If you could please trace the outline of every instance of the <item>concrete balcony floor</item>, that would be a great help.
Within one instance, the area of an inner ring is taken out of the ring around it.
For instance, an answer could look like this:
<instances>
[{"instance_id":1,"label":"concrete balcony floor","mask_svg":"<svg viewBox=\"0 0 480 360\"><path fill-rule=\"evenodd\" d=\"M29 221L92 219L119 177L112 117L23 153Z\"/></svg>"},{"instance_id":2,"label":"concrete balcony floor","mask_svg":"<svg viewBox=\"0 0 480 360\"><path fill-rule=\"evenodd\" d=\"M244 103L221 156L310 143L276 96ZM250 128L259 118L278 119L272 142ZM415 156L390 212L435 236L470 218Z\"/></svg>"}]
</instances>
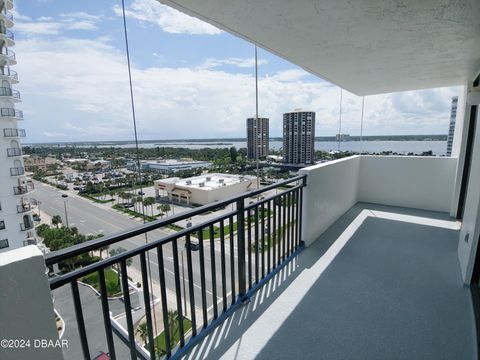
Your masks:
<instances>
[{"instance_id":1,"label":"concrete balcony floor","mask_svg":"<svg viewBox=\"0 0 480 360\"><path fill-rule=\"evenodd\" d=\"M457 256L458 232L459 224L444 214L424 211L359 203L352 208L323 234L321 238L303 252L256 293L250 303L241 308L187 354L187 359L433 359L477 359L475 322L470 290L462 284Z\"/></svg>"}]
</instances>

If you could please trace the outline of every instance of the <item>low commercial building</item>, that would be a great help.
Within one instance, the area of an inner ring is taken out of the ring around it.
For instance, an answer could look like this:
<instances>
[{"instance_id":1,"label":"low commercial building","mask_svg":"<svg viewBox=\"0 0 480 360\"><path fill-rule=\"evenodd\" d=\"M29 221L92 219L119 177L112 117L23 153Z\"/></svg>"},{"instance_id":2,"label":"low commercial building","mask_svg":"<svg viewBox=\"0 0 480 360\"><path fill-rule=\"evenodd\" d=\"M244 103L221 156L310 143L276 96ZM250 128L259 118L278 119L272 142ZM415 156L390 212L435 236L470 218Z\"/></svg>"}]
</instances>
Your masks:
<instances>
[{"instance_id":1,"label":"low commercial building","mask_svg":"<svg viewBox=\"0 0 480 360\"><path fill-rule=\"evenodd\" d=\"M50 165L60 164L61 162L55 158L47 156L48 157L44 157L36 155L24 155L24 162L25 170L28 171L35 171L36 169L47 170L47 167Z\"/></svg>"},{"instance_id":2,"label":"low commercial building","mask_svg":"<svg viewBox=\"0 0 480 360\"><path fill-rule=\"evenodd\" d=\"M154 181L155 194L159 198L161 192L166 192L169 200L182 203L203 205L228 198L251 190L256 187L256 177L251 176L215 173L183 179L175 177Z\"/></svg>"},{"instance_id":3,"label":"low commercial building","mask_svg":"<svg viewBox=\"0 0 480 360\"><path fill-rule=\"evenodd\" d=\"M211 167L213 163L206 161L197 161L189 159L185 160L180 160L170 159L162 160L149 160L141 161L141 167L142 171L149 171L158 173L163 174L171 174L176 173L181 171L201 169L205 169ZM136 161L131 161L127 163L127 169L134 171L137 169L137 165Z\"/></svg>"}]
</instances>

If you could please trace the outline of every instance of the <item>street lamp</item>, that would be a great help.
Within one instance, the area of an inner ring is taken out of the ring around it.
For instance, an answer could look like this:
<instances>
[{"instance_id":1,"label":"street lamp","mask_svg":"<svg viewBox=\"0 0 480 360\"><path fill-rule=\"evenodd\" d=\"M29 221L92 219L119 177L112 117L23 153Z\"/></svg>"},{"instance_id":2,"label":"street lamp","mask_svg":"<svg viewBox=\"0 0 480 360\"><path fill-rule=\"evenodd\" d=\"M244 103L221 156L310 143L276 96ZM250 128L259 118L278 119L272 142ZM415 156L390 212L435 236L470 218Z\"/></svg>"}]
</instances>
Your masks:
<instances>
[{"instance_id":1,"label":"street lamp","mask_svg":"<svg viewBox=\"0 0 480 360\"><path fill-rule=\"evenodd\" d=\"M68 198L68 195L66 194L62 194L62 198L64 198L64 206L65 216L66 224L67 228L69 228L68 217L66 204L67 202L66 198Z\"/></svg>"}]
</instances>

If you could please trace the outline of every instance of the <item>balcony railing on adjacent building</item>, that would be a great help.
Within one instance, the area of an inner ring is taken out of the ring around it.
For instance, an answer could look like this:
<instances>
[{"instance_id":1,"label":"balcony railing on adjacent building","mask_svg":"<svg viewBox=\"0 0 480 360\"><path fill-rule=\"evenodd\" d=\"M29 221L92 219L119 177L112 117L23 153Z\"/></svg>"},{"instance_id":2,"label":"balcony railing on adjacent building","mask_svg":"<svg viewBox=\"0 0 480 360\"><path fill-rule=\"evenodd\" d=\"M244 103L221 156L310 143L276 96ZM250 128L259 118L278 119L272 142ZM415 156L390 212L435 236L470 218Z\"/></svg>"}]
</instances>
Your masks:
<instances>
[{"instance_id":1,"label":"balcony railing on adjacent building","mask_svg":"<svg viewBox=\"0 0 480 360\"><path fill-rule=\"evenodd\" d=\"M21 99L20 92L9 87L0 87L0 96L12 97L15 99Z\"/></svg>"},{"instance_id":2,"label":"balcony railing on adjacent building","mask_svg":"<svg viewBox=\"0 0 480 360\"><path fill-rule=\"evenodd\" d=\"M22 156L22 149L20 148L7 148L7 156L10 157L17 157Z\"/></svg>"},{"instance_id":3,"label":"balcony railing on adjacent building","mask_svg":"<svg viewBox=\"0 0 480 360\"><path fill-rule=\"evenodd\" d=\"M6 128L2 131L4 132L4 137L25 137L26 135L26 133L24 129L10 128Z\"/></svg>"},{"instance_id":4,"label":"balcony railing on adjacent building","mask_svg":"<svg viewBox=\"0 0 480 360\"><path fill-rule=\"evenodd\" d=\"M201 339L206 333L238 307L304 247L301 241L302 203L303 188L306 184L306 176L303 175L232 198L207 205L173 216L169 219L151 222L121 234L91 241L45 255L45 260L48 267L58 264L61 268L79 255L110 246L124 240L189 219L193 216L205 214L223 208L221 215L114 256L50 279L51 291L67 285L71 287L80 340L85 358L89 358L91 348L88 343L84 312L80 298L77 280L89 274L98 274L104 326L109 353L114 359L116 350L114 345L112 327L117 326L110 318L105 279L105 270L114 265L119 270L123 290L129 288L127 265L130 259L139 259L143 293L143 304L148 333L147 350L140 348L153 359L160 355L154 345L154 328L152 324L152 298L160 297L157 309L161 309L166 347L163 352L169 357L173 354L177 357ZM125 340L129 345L132 356L136 359L140 346L136 343L130 291L123 291L126 320ZM188 313L192 331L188 333L182 321L171 320L170 313L173 309L178 315L178 319L184 319ZM178 348L172 340L171 321L178 322ZM160 291L152 296L149 285L154 271ZM175 302L168 302L166 276L174 276L169 289L175 296ZM183 258L186 252L185 268ZM193 251L198 249L198 257Z\"/></svg>"},{"instance_id":5,"label":"balcony railing on adjacent building","mask_svg":"<svg viewBox=\"0 0 480 360\"><path fill-rule=\"evenodd\" d=\"M20 176L25 174L25 172L24 167L12 167L11 169L10 167L10 172L11 176Z\"/></svg>"},{"instance_id":6,"label":"balcony railing on adjacent building","mask_svg":"<svg viewBox=\"0 0 480 360\"><path fill-rule=\"evenodd\" d=\"M13 108L0 108L0 116L3 117L10 117L15 118L18 120L23 120L23 111L21 110L17 110Z\"/></svg>"},{"instance_id":7,"label":"balcony railing on adjacent building","mask_svg":"<svg viewBox=\"0 0 480 360\"><path fill-rule=\"evenodd\" d=\"M8 67L0 68L0 75L7 76L13 79L18 81L18 74L17 72L13 70Z\"/></svg>"},{"instance_id":8,"label":"balcony railing on adjacent building","mask_svg":"<svg viewBox=\"0 0 480 360\"><path fill-rule=\"evenodd\" d=\"M27 212L32 210L31 204L25 203L23 204L17 205L17 213L22 213Z\"/></svg>"},{"instance_id":9,"label":"balcony railing on adjacent building","mask_svg":"<svg viewBox=\"0 0 480 360\"><path fill-rule=\"evenodd\" d=\"M16 55L14 51L9 49L5 47L2 47L0 50L0 57L5 57L11 61L16 61Z\"/></svg>"},{"instance_id":10,"label":"balcony railing on adjacent building","mask_svg":"<svg viewBox=\"0 0 480 360\"><path fill-rule=\"evenodd\" d=\"M0 34L13 41L14 39L14 35L11 30L5 29L0 29Z\"/></svg>"},{"instance_id":11,"label":"balcony railing on adjacent building","mask_svg":"<svg viewBox=\"0 0 480 360\"><path fill-rule=\"evenodd\" d=\"M20 230L22 231L26 231L32 229L33 229L34 225L33 222L21 222L20 225Z\"/></svg>"},{"instance_id":12,"label":"balcony railing on adjacent building","mask_svg":"<svg viewBox=\"0 0 480 360\"><path fill-rule=\"evenodd\" d=\"M13 187L14 193L14 195L20 195L25 194L29 192L34 190L34 183L30 181L25 184L27 185L22 185Z\"/></svg>"},{"instance_id":13,"label":"balcony railing on adjacent building","mask_svg":"<svg viewBox=\"0 0 480 360\"><path fill-rule=\"evenodd\" d=\"M2 16L7 19L11 21L13 21L13 14L10 12L6 10L6 7L1 13Z\"/></svg>"}]
</instances>

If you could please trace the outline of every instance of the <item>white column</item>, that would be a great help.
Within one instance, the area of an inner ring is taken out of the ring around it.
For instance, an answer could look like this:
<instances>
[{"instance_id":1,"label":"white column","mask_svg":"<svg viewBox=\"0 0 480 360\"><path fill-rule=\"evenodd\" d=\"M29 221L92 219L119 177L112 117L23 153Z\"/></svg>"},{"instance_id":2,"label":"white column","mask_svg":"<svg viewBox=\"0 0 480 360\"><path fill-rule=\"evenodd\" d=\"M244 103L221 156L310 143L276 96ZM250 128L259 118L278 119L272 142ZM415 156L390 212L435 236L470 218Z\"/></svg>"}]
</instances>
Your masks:
<instances>
[{"instance_id":1,"label":"white column","mask_svg":"<svg viewBox=\"0 0 480 360\"><path fill-rule=\"evenodd\" d=\"M11 348L0 346L0 359L5 360L31 359L44 360L59 360L63 359L61 347L61 342L58 338L51 294L45 271L45 266L42 253L35 245L24 247L12 250L7 253L0 253L0 282L1 286L0 299L0 342L4 339L24 341L25 348ZM59 346L41 347L42 341L51 341Z\"/></svg>"}]
</instances>

